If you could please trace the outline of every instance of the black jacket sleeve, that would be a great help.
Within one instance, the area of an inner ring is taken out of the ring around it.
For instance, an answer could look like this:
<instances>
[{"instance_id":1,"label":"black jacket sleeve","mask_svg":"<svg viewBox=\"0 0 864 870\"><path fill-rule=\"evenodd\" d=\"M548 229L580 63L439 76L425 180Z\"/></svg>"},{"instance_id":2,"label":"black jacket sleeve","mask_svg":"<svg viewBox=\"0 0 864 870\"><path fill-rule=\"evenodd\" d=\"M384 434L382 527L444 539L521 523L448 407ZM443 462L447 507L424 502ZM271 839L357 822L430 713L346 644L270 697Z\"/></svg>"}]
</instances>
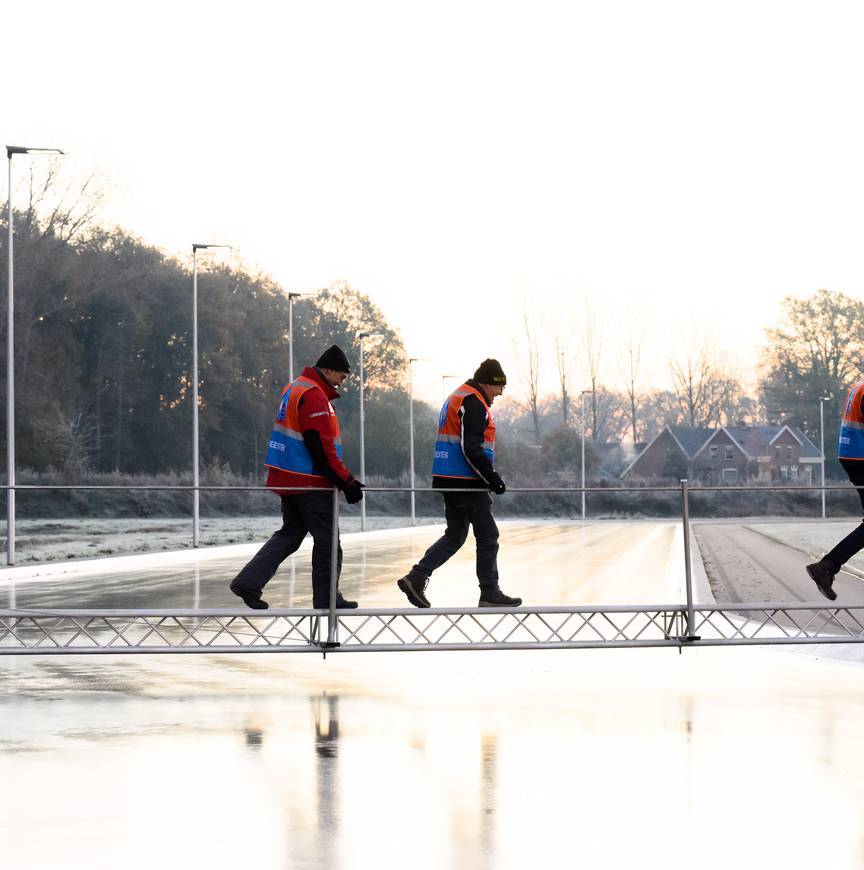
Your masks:
<instances>
[{"instance_id":1,"label":"black jacket sleeve","mask_svg":"<svg viewBox=\"0 0 864 870\"><path fill-rule=\"evenodd\" d=\"M320 434L315 430L307 430L302 433L304 442L312 457L315 470L330 480L341 490L351 483L353 476L345 480L332 468L329 462L321 440Z\"/></svg>"},{"instance_id":2,"label":"black jacket sleeve","mask_svg":"<svg viewBox=\"0 0 864 870\"><path fill-rule=\"evenodd\" d=\"M460 411L462 430L462 450L468 462L486 483L490 483L498 477L492 464L483 452L484 435L487 423L487 412L481 401L474 394L464 398Z\"/></svg>"},{"instance_id":3,"label":"black jacket sleeve","mask_svg":"<svg viewBox=\"0 0 864 870\"><path fill-rule=\"evenodd\" d=\"M349 472L347 479L332 465L322 442L320 433L316 429L309 428L302 432L304 443L312 457L314 469L335 484L338 489L343 490L354 480ZM304 405L305 396L302 396L298 404L298 409Z\"/></svg>"}]
</instances>

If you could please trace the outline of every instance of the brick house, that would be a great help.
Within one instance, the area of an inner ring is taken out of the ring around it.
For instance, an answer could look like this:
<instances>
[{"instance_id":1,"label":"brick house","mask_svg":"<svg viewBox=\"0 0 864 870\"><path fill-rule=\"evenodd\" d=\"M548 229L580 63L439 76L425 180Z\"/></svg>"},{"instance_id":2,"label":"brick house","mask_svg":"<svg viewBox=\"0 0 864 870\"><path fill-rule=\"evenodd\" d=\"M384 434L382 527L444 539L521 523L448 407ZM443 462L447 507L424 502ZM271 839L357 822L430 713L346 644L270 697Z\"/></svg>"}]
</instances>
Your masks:
<instances>
[{"instance_id":1,"label":"brick house","mask_svg":"<svg viewBox=\"0 0 864 870\"><path fill-rule=\"evenodd\" d=\"M639 454L623 472L622 477L636 477L647 480L674 479L686 478L704 485L719 485L750 482L772 483L785 482L809 485L819 482L822 456L818 449L796 426L768 426L705 428L671 426L667 425Z\"/></svg>"}]
</instances>

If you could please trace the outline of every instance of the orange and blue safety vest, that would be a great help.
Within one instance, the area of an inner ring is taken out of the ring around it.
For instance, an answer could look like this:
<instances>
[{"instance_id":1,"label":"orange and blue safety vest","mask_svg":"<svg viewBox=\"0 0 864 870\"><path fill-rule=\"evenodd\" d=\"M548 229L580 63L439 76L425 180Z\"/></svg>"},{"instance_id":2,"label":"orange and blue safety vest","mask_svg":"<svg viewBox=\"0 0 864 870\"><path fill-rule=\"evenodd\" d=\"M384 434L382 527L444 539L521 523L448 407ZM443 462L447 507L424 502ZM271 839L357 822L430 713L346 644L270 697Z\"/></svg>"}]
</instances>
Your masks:
<instances>
[{"instance_id":1,"label":"orange and blue safety vest","mask_svg":"<svg viewBox=\"0 0 864 870\"><path fill-rule=\"evenodd\" d=\"M321 389L319 385L308 377L300 376L286 386L282 392L264 463L268 467L306 476L315 480L329 482L324 476L316 472L312 456L304 442L299 419L299 404L303 395L311 389ZM337 456L341 461L342 455L341 432L336 414L328 401L330 427Z\"/></svg>"},{"instance_id":2,"label":"orange and blue safety vest","mask_svg":"<svg viewBox=\"0 0 864 870\"><path fill-rule=\"evenodd\" d=\"M843 414L839 436L838 457L846 459L859 460L864 460L864 413L862 413L862 400L864 400L864 380L854 385L847 398Z\"/></svg>"},{"instance_id":3,"label":"orange and blue safety vest","mask_svg":"<svg viewBox=\"0 0 864 870\"><path fill-rule=\"evenodd\" d=\"M463 433L462 420L460 411L465 398L472 395L477 397L486 409L487 423L483 436L483 453L490 462L494 464L495 426L488 403L482 393L466 383L457 388L448 398L443 406L439 416L438 431L435 446L432 472L433 476L470 479L483 479L466 458L463 448Z\"/></svg>"}]
</instances>

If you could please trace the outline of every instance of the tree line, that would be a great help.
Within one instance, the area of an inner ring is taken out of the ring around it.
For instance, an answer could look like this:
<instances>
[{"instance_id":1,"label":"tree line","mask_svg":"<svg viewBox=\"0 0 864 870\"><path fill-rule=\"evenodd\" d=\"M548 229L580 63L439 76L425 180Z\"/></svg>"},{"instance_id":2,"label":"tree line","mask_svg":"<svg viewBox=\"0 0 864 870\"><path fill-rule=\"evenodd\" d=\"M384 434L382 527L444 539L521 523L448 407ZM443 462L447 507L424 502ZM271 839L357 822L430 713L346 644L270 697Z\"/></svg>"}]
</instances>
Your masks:
<instances>
[{"instance_id":1,"label":"tree line","mask_svg":"<svg viewBox=\"0 0 864 870\"><path fill-rule=\"evenodd\" d=\"M94 198L76 196L66 205L49 180L15 216L16 451L18 468L61 471L73 479L95 472L128 475L187 472L191 467L192 278L190 265L120 229L96 225ZM840 293L822 290L805 299L785 298L778 326L767 329L756 394L751 396L706 340L697 337L669 359L668 387L648 390L641 382L642 332L631 326L624 330L618 353L618 387L606 387L605 354L594 314L589 309L573 339L563 340L564 321L553 330L558 392L541 396L538 330L526 312L518 347L524 401L507 400L496 406L502 470L529 484L540 476L571 474L580 466L583 403L589 476L605 464L610 443L646 444L666 425L711 426L784 422L800 427L818 444L820 399L824 399L826 452L831 455L846 389L864 370L864 303ZM285 291L269 275L199 259L199 417L202 466L256 478L260 475L276 398L289 373L289 303ZM394 480L408 471L407 356L398 333L366 295L341 282L294 301L294 371L298 372L332 342L345 348L356 370L338 407L350 466L359 466L358 333L380 334L365 342L367 476ZM416 472L427 479L437 408L414 399ZM571 376L577 347L582 354L590 390L572 395ZM5 450L5 377L0 388L0 449ZM7 233L0 219L0 257L5 262ZM5 305L0 320L5 334Z\"/></svg>"},{"instance_id":2,"label":"tree line","mask_svg":"<svg viewBox=\"0 0 864 870\"><path fill-rule=\"evenodd\" d=\"M37 471L62 470L72 479L94 472L130 475L185 471L191 467L192 361L192 268L121 229L106 229L78 219L73 210L41 218L36 201L14 216L16 465ZM288 296L271 277L230 265L208 264L199 256L199 413L201 464L255 477L260 475L278 393L289 377ZM346 350L355 372L339 405L347 451L356 467L359 450L358 332L380 333L363 344L367 411L366 465L370 475L388 475L408 467L407 358L399 335L369 298L344 283L294 301L294 371L314 362L325 347L336 342ZM436 409L416 401L418 468L429 464ZM0 403L0 449L5 450L6 378ZM0 259L6 261L6 232L3 226ZM1 330L6 330L4 305Z\"/></svg>"},{"instance_id":3,"label":"tree line","mask_svg":"<svg viewBox=\"0 0 864 870\"><path fill-rule=\"evenodd\" d=\"M536 349L538 328L525 316L523 333L516 342L526 400L510 407L506 423L545 450L551 439L560 443L568 437L559 428L582 431L581 402L585 403L585 434L595 446L628 441L637 448L653 439L666 424L697 427L733 425L787 424L799 427L818 447L820 439L820 402L824 412L824 435L828 474L844 475L834 457L843 402L851 385L864 375L864 302L839 292L822 289L805 298L786 296L782 301L778 326L767 328L757 371L756 387L752 394L704 336L697 336L668 357L668 388L650 389L640 385L643 334L631 327L625 330L618 360L619 388L605 386L601 374L602 346L593 313L587 309L578 337L583 363L583 376L590 386L585 395L571 393L570 378L575 358L564 349L557 326L554 337L558 392L540 396L540 364Z\"/></svg>"}]
</instances>

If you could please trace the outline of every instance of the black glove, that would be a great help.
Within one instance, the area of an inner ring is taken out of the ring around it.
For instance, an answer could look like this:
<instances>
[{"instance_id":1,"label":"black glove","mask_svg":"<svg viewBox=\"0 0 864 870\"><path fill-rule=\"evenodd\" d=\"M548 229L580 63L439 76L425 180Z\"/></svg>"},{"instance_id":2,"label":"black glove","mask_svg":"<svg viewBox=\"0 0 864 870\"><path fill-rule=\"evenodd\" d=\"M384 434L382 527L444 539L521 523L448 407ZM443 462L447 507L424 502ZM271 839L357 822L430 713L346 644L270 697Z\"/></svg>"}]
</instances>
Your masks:
<instances>
[{"instance_id":1,"label":"black glove","mask_svg":"<svg viewBox=\"0 0 864 870\"><path fill-rule=\"evenodd\" d=\"M489 486L490 490L497 495L503 494L506 490L506 486L502 478L495 472L490 479Z\"/></svg>"},{"instance_id":2,"label":"black glove","mask_svg":"<svg viewBox=\"0 0 864 870\"><path fill-rule=\"evenodd\" d=\"M354 504L360 502L363 498L363 486L365 485L353 478L346 484L343 490L346 500L350 504Z\"/></svg>"}]
</instances>

